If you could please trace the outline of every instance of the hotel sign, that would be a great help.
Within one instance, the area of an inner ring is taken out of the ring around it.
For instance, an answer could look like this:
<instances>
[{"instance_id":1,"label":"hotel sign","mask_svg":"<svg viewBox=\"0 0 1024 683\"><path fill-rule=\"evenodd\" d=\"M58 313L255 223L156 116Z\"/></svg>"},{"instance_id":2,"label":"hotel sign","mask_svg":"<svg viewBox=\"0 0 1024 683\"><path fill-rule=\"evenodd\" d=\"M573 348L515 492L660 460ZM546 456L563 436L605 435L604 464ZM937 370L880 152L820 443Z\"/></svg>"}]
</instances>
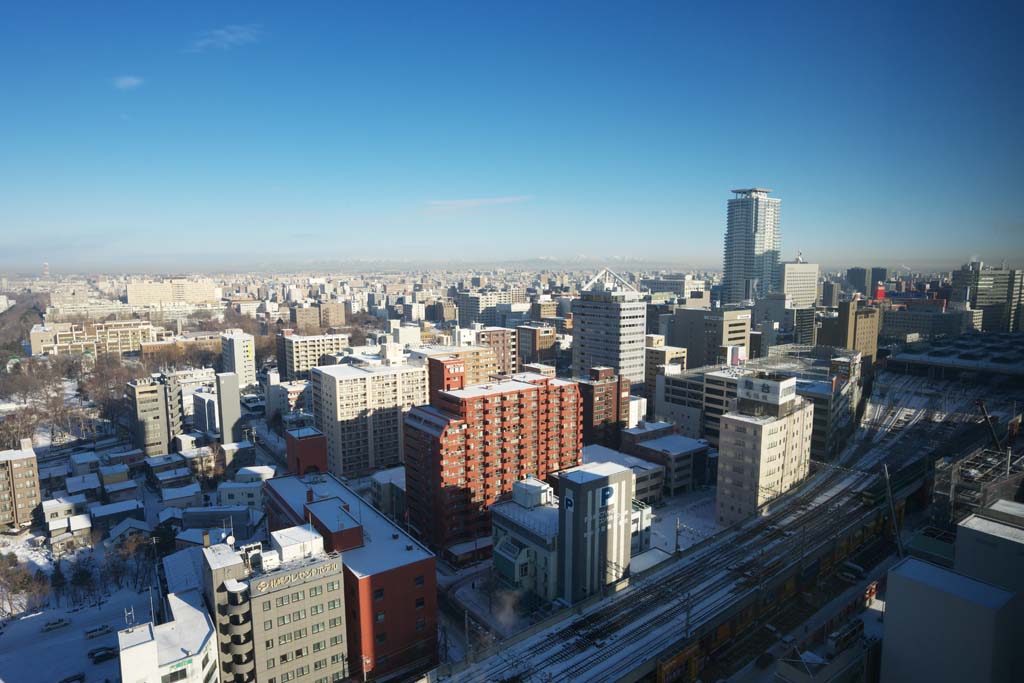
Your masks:
<instances>
[{"instance_id":1,"label":"hotel sign","mask_svg":"<svg viewBox=\"0 0 1024 683\"><path fill-rule=\"evenodd\" d=\"M260 594L288 586L301 584L307 581L338 573L342 564L338 561L332 561L272 577L262 578L255 582L254 586L256 593Z\"/></svg>"}]
</instances>

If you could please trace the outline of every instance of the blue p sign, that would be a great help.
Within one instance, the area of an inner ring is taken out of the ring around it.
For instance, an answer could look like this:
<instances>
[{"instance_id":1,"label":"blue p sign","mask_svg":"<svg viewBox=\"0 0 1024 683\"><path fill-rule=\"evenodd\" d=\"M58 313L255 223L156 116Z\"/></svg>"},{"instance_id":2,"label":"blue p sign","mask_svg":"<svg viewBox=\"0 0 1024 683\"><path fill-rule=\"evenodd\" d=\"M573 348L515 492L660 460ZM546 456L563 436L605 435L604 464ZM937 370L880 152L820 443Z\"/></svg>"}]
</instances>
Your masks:
<instances>
[{"instance_id":1,"label":"blue p sign","mask_svg":"<svg viewBox=\"0 0 1024 683\"><path fill-rule=\"evenodd\" d=\"M614 495L614 486L607 486L602 489L601 496L601 505L603 506L607 505L608 501L611 500Z\"/></svg>"}]
</instances>

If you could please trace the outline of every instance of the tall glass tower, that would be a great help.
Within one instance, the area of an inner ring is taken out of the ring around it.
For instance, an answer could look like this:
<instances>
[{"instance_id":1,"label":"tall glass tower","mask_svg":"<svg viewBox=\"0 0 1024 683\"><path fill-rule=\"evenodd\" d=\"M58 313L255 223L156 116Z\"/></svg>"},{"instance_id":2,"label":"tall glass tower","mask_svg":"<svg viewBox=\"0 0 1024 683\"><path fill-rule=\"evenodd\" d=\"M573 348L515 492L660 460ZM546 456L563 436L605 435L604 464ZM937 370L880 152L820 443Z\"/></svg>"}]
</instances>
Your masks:
<instances>
[{"instance_id":1,"label":"tall glass tower","mask_svg":"<svg viewBox=\"0 0 1024 683\"><path fill-rule=\"evenodd\" d=\"M734 303L762 298L768 293L779 290L781 283L779 220L780 199L767 197L771 190L763 188L733 189L735 197L728 201L727 224L724 246L724 269L721 298L723 303Z\"/></svg>"}]
</instances>

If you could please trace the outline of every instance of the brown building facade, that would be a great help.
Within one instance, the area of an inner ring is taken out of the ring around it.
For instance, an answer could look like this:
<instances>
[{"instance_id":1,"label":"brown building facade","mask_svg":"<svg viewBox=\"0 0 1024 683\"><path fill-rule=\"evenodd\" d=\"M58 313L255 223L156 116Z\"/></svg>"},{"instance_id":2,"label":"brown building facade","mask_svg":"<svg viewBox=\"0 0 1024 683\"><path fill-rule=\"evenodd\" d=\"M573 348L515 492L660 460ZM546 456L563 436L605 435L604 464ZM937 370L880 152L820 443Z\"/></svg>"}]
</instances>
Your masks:
<instances>
[{"instance_id":1,"label":"brown building facade","mask_svg":"<svg viewBox=\"0 0 1024 683\"><path fill-rule=\"evenodd\" d=\"M616 376L612 367L598 366L590 369L588 378L578 380L582 406L583 428L583 441L585 445L600 444L612 448L618 448L621 429L627 425L629 417L630 380L621 376Z\"/></svg>"}]
</instances>

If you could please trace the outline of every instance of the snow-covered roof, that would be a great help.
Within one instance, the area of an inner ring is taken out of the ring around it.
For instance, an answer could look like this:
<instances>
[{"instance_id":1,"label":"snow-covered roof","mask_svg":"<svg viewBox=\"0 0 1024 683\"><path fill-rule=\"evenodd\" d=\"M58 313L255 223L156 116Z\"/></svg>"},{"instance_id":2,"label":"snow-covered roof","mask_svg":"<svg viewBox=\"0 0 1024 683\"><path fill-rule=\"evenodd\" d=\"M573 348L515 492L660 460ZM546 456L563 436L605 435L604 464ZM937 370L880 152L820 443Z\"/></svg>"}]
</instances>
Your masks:
<instances>
[{"instance_id":1,"label":"snow-covered roof","mask_svg":"<svg viewBox=\"0 0 1024 683\"><path fill-rule=\"evenodd\" d=\"M129 470L128 465L123 463L116 464L99 466L99 470L100 474L105 476L123 473L127 473Z\"/></svg>"},{"instance_id":2,"label":"snow-covered roof","mask_svg":"<svg viewBox=\"0 0 1024 683\"><path fill-rule=\"evenodd\" d=\"M158 661L159 666L166 666L176 661L190 657L195 653L202 651L208 641L214 634L214 627L199 590L195 589L179 593L171 593L166 596L168 605L174 619L158 626L153 629L157 645Z\"/></svg>"},{"instance_id":3,"label":"snow-covered roof","mask_svg":"<svg viewBox=\"0 0 1024 683\"><path fill-rule=\"evenodd\" d=\"M597 479L616 475L621 473L630 471L630 468L611 462L595 462L576 466L565 470L559 473L560 478L578 483L585 483Z\"/></svg>"},{"instance_id":4,"label":"snow-covered roof","mask_svg":"<svg viewBox=\"0 0 1024 683\"><path fill-rule=\"evenodd\" d=\"M276 468L265 465L254 465L240 468L234 477L236 481L248 478L263 480L271 478L276 474Z\"/></svg>"},{"instance_id":5,"label":"snow-covered roof","mask_svg":"<svg viewBox=\"0 0 1024 683\"><path fill-rule=\"evenodd\" d=\"M175 453L167 454L147 457L144 462L151 468L159 467L177 463L183 463L184 459L181 455Z\"/></svg>"},{"instance_id":6,"label":"snow-covered roof","mask_svg":"<svg viewBox=\"0 0 1024 683\"><path fill-rule=\"evenodd\" d=\"M68 477L65 482L65 488L70 493L76 493L82 491L94 490L100 487L100 482L97 474L93 473L89 473L80 476Z\"/></svg>"},{"instance_id":7,"label":"snow-covered roof","mask_svg":"<svg viewBox=\"0 0 1024 683\"><path fill-rule=\"evenodd\" d=\"M611 462L635 471L646 472L654 470L664 470L662 466L632 455L623 453L599 444L583 446L582 455L583 463Z\"/></svg>"},{"instance_id":8,"label":"snow-covered roof","mask_svg":"<svg viewBox=\"0 0 1024 683\"><path fill-rule=\"evenodd\" d=\"M176 500L197 495L200 491L200 486L193 482L180 487L169 488L162 490L162 501Z\"/></svg>"},{"instance_id":9,"label":"snow-covered roof","mask_svg":"<svg viewBox=\"0 0 1024 683\"><path fill-rule=\"evenodd\" d=\"M668 422L652 422L642 421L635 427L629 428L621 430L625 433L632 435L639 435L647 432L659 430L672 427L672 424Z\"/></svg>"},{"instance_id":10,"label":"snow-covered roof","mask_svg":"<svg viewBox=\"0 0 1024 683\"><path fill-rule=\"evenodd\" d=\"M154 476L160 482L191 476L191 470L186 467L177 468L156 473Z\"/></svg>"},{"instance_id":11,"label":"snow-covered roof","mask_svg":"<svg viewBox=\"0 0 1024 683\"><path fill-rule=\"evenodd\" d=\"M68 518L68 522L69 528L72 533L78 531L89 529L92 525L90 515L86 513L75 515Z\"/></svg>"},{"instance_id":12,"label":"snow-covered roof","mask_svg":"<svg viewBox=\"0 0 1024 683\"><path fill-rule=\"evenodd\" d=\"M658 547L653 547L632 557L631 556L629 566L631 574L637 574L647 570L673 557L672 554Z\"/></svg>"},{"instance_id":13,"label":"snow-covered roof","mask_svg":"<svg viewBox=\"0 0 1024 683\"><path fill-rule=\"evenodd\" d=\"M90 511L93 518L101 517L129 512L139 511L143 509L142 503L137 500L133 499L93 507Z\"/></svg>"},{"instance_id":14,"label":"snow-covered roof","mask_svg":"<svg viewBox=\"0 0 1024 683\"><path fill-rule=\"evenodd\" d=\"M1020 544L1024 544L1024 528L1005 523L1000 521L989 519L972 514L962 521L959 526L977 531L988 535L997 537L1012 541Z\"/></svg>"},{"instance_id":15,"label":"snow-covered roof","mask_svg":"<svg viewBox=\"0 0 1024 683\"><path fill-rule=\"evenodd\" d=\"M104 488L107 493L112 493L135 489L139 486L133 479L121 482L117 482L105 485Z\"/></svg>"},{"instance_id":16,"label":"snow-covered roof","mask_svg":"<svg viewBox=\"0 0 1024 683\"><path fill-rule=\"evenodd\" d=\"M303 427L286 431L287 433L298 439L316 436L323 436L323 433L313 427Z\"/></svg>"},{"instance_id":17,"label":"snow-covered roof","mask_svg":"<svg viewBox=\"0 0 1024 683\"><path fill-rule=\"evenodd\" d=\"M498 525L501 519L506 519L543 537L550 540L557 536L559 528L559 509L557 503L553 505L537 505L532 508L527 508L514 501L504 501L493 504L490 508L492 519Z\"/></svg>"},{"instance_id":18,"label":"snow-covered roof","mask_svg":"<svg viewBox=\"0 0 1024 683\"><path fill-rule=\"evenodd\" d=\"M406 471L404 466L398 466L376 472L372 475L372 479L381 484L385 484L389 483L395 485L403 490L406 488Z\"/></svg>"},{"instance_id":19,"label":"snow-covered roof","mask_svg":"<svg viewBox=\"0 0 1024 683\"><path fill-rule=\"evenodd\" d=\"M293 523L300 524L305 522L304 510L307 499L307 492L313 491L314 501L333 501L328 505L336 507L337 511L344 512L344 506L349 505L348 514L363 526L363 546L343 551L343 563L358 577L373 575L433 557L429 551L348 487L331 474L324 475L290 476L271 479L266 482L267 492L283 501L290 511ZM325 509L317 511L323 517L330 519Z\"/></svg>"},{"instance_id":20,"label":"snow-covered roof","mask_svg":"<svg viewBox=\"0 0 1024 683\"><path fill-rule=\"evenodd\" d=\"M226 544L217 544L209 547L202 548L203 554L208 565L213 569L221 569L231 567L242 564L243 560L235 550Z\"/></svg>"},{"instance_id":21,"label":"snow-covered roof","mask_svg":"<svg viewBox=\"0 0 1024 683\"><path fill-rule=\"evenodd\" d=\"M91 451L73 453L70 457L70 461L75 464L88 464L100 461L96 453Z\"/></svg>"},{"instance_id":22,"label":"snow-covered roof","mask_svg":"<svg viewBox=\"0 0 1024 683\"><path fill-rule=\"evenodd\" d=\"M114 539L131 530L143 531L147 533L152 533L152 527L144 521L133 518L126 518L113 527L109 533L109 538Z\"/></svg>"},{"instance_id":23,"label":"snow-covered roof","mask_svg":"<svg viewBox=\"0 0 1024 683\"><path fill-rule=\"evenodd\" d=\"M708 448L708 443L703 440L695 439L677 434L672 434L639 443L635 446L668 454L680 454Z\"/></svg>"},{"instance_id":24,"label":"snow-covered roof","mask_svg":"<svg viewBox=\"0 0 1024 683\"><path fill-rule=\"evenodd\" d=\"M166 579L168 592L175 593L202 586L203 553L200 547L191 547L169 554L163 558L164 575Z\"/></svg>"},{"instance_id":25,"label":"snow-covered roof","mask_svg":"<svg viewBox=\"0 0 1024 683\"><path fill-rule=\"evenodd\" d=\"M0 451L0 461L10 461L36 457L34 450L30 448L26 450L15 450L13 449Z\"/></svg>"},{"instance_id":26,"label":"snow-covered roof","mask_svg":"<svg viewBox=\"0 0 1024 683\"><path fill-rule=\"evenodd\" d=\"M170 507L160 511L158 515L158 522L161 524L171 520L177 520L180 522L183 517L183 512L180 508Z\"/></svg>"}]
</instances>

